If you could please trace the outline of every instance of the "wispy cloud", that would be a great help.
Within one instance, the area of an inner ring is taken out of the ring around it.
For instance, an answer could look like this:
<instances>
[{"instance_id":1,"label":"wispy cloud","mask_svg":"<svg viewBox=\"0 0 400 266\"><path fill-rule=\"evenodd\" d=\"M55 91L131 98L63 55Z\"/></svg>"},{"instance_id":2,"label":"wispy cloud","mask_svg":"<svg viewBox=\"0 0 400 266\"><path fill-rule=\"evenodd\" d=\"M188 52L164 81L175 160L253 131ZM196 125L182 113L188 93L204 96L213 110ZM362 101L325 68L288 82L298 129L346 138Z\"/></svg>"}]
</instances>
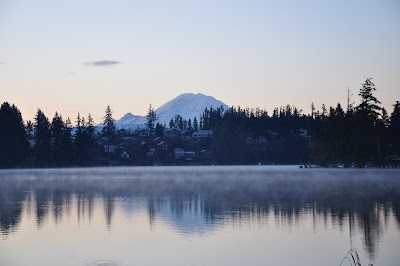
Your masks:
<instances>
[{"instance_id":1,"label":"wispy cloud","mask_svg":"<svg viewBox=\"0 0 400 266\"><path fill-rule=\"evenodd\" d=\"M122 62L114 60L102 60L98 61L88 62L83 63L83 65L92 66L104 67L105 66L111 66L115 65L122 64Z\"/></svg>"}]
</instances>

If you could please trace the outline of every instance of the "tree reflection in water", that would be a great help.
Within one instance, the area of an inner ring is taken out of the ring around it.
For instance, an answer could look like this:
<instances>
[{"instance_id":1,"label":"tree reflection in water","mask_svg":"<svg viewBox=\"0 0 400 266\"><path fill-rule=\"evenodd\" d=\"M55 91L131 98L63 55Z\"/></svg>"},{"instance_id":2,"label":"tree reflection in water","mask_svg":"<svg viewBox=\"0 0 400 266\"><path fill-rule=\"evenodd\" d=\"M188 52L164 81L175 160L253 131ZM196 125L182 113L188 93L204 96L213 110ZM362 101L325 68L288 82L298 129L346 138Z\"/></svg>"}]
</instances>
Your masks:
<instances>
[{"instance_id":1,"label":"tree reflection in water","mask_svg":"<svg viewBox=\"0 0 400 266\"><path fill-rule=\"evenodd\" d=\"M362 232L364 245L370 258L374 258L377 246L390 216L394 216L400 227L400 174L399 170L313 169L251 168L232 168L220 167L186 168L111 168L52 170L4 170L0 172L0 229L3 236L8 237L19 228L23 208L34 209L37 227L41 228L47 216L51 213L56 223L61 223L64 216L68 217L75 211L79 221L92 218L95 200L102 200L108 230L112 230L112 223L115 205L119 202L129 202L133 204L125 204L124 210L129 213L136 207L135 202L145 203L151 227L155 222L157 217L161 217L179 229L188 234L199 232L204 233L216 227L227 223L242 224L253 222L260 224L266 223L269 217L274 217L276 222L280 227L289 229L295 224L301 224L303 217L312 217L314 226L317 220L330 221L342 231L345 225L350 228L350 240L356 230ZM76 209L71 207L75 203Z\"/></svg>"}]
</instances>

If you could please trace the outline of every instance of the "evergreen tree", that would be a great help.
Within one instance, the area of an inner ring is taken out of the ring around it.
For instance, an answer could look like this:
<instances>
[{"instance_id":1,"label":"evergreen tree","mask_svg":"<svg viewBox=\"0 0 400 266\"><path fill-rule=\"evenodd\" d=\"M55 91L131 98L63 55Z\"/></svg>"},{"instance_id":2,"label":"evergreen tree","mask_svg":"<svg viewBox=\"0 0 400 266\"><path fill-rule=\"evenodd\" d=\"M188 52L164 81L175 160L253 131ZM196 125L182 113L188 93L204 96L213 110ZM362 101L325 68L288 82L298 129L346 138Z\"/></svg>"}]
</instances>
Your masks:
<instances>
[{"instance_id":1,"label":"evergreen tree","mask_svg":"<svg viewBox=\"0 0 400 266\"><path fill-rule=\"evenodd\" d=\"M192 122L190 118L189 118L187 122L187 130L191 132L192 130L193 132Z\"/></svg>"},{"instance_id":2,"label":"evergreen tree","mask_svg":"<svg viewBox=\"0 0 400 266\"><path fill-rule=\"evenodd\" d=\"M390 137L392 144L393 150L392 152L397 155L400 155L400 105L400 101L396 101L396 103L392 106L394 107L390 118L390 124L389 131Z\"/></svg>"},{"instance_id":3,"label":"evergreen tree","mask_svg":"<svg viewBox=\"0 0 400 266\"><path fill-rule=\"evenodd\" d=\"M27 136L28 134L28 139L32 139L31 138L33 139L34 133L34 126L31 120L28 120L26 123L25 128Z\"/></svg>"},{"instance_id":4,"label":"evergreen tree","mask_svg":"<svg viewBox=\"0 0 400 266\"><path fill-rule=\"evenodd\" d=\"M73 160L73 147L71 131L72 130L72 126L71 122L69 118L67 118L64 124L63 131L62 130L61 149L60 147L61 153L61 161L63 165L68 165L72 164Z\"/></svg>"},{"instance_id":5,"label":"evergreen tree","mask_svg":"<svg viewBox=\"0 0 400 266\"><path fill-rule=\"evenodd\" d=\"M37 165L42 166L48 165L51 163L52 155L51 157L52 152L51 147L51 137L50 124L48 119L42 111L38 108L35 118L34 126L35 132L35 142L34 153Z\"/></svg>"},{"instance_id":6,"label":"evergreen tree","mask_svg":"<svg viewBox=\"0 0 400 266\"><path fill-rule=\"evenodd\" d=\"M368 78L360 89L359 95L361 98L361 103L356 108L356 136L357 136L355 148L355 158L359 167L364 167L368 161L369 162L375 165L381 164L383 160L383 152L381 148L382 144L380 140L379 132L377 131L376 124L380 115L379 111L381 110L380 103L373 94L376 90L375 85L372 83L371 78Z\"/></svg>"},{"instance_id":7,"label":"evergreen tree","mask_svg":"<svg viewBox=\"0 0 400 266\"><path fill-rule=\"evenodd\" d=\"M110 106L107 106L105 113L106 113L104 117L103 118L103 123L102 136L106 137L107 141L108 151L107 149L107 153L108 155L110 151L109 146L115 137L116 133L115 121L112 116L112 112Z\"/></svg>"},{"instance_id":8,"label":"evergreen tree","mask_svg":"<svg viewBox=\"0 0 400 266\"><path fill-rule=\"evenodd\" d=\"M182 127L183 131L186 131L188 127L188 122L186 119L182 121Z\"/></svg>"},{"instance_id":9,"label":"evergreen tree","mask_svg":"<svg viewBox=\"0 0 400 266\"><path fill-rule=\"evenodd\" d=\"M184 124L183 120L181 116L179 116L178 124L177 124L179 129L182 130L184 130Z\"/></svg>"},{"instance_id":10,"label":"evergreen tree","mask_svg":"<svg viewBox=\"0 0 400 266\"><path fill-rule=\"evenodd\" d=\"M24 125L21 114L18 108L14 105L10 105L8 102L4 102L0 108L0 167L12 167L22 165L28 153L29 144L26 137Z\"/></svg>"},{"instance_id":11,"label":"evergreen tree","mask_svg":"<svg viewBox=\"0 0 400 266\"><path fill-rule=\"evenodd\" d=\"M146 125L148 129L150 132L154 132L155 123L157 120L157 116L155 111L151 104L150 104L147 115L146 114L147 121Z\"/></svg>"},{"instance_id":12,"label":"evergreen tree","mask_svg":"<svg viewBox=\"0 0 400 266\"><path fill-rule=\"evenodd\" d=\"M384 127L386 128L390 126L390 119L386 110L383 106L381 112L381 121Z\"/></svg>"},{"instance_id":13,"label":"evergreen tree","mask_svg":"<svg viewBox=\"0 0 400 266\"><path fill-rule=\"evenodd\" d=\"M115 136L116 132L115 121L112 116L112 112L110 106L108 106L105 112L106 113L104 117L103 118L103 124L102 135L108 138L106 139L110 141L111 141L114 136Z\"/></svg>"},{"instance_id":14,"label":"evergreen tree","mask_svg":"<svg viewBox=\"0 0 400 266\"><path fill-rule=\"evenodd\" d=\"M89 113L85 129L85 134L87 139L88 151L88 159L92 161L95 154L97 149L96 146L96 138L95 134L94 121L90 113Z\"/></svg>"},{"instance_id":15,"label":"evergreen tree","mask_svg":"<svg viewBox=\"0 0 400 266\"><path fill-rule=\"evenodd\" d=\"M356 107L357 113L360 118L365 120L371 123L375 123L378 119L380 115L381 106L380 108L379 104L381 104L381 102L377 100L377 99L373 94L376 90L375 86L372 82L371 79L373 78L368 78L362 86L360 90L359 95L361 98L361 103Z\"/></svg>"},{"instance_id":16,"label":"evergreen tree","mask_svg":"<svg viewBox=\"0 0 400 266\"><path fill-rule=\"evenodd\" d=\"M170 129L174 128L175 124L174 126L174 121L172 117L169 122L169 127Z\"/></svg>"},{"instance_id":17,"label":"evergreen tree","mask_svg":"<svg viewBox=\"0 0 400 266\"><path fill-rule=\"evenodd\" d=\"M193 120L193 131L196 131L194 132L198 131L199 127L196 115Z\"/></svg>"},{"instance_id":18,"label":"evergreen tree","mask_svg":"<svg viewBox=\"0 0 400 266\"><path fill-rule=\"evenodd\" d=\"M81 135L83 131L83 127L84 125L81 118L80 113L78 113L76 121L76 134L75 132L76 136L77 136Z\"/></svg>"},{"instance_id":19,"label":"evergreen tree","mask_svg":"<svg viewBox=\"0 0 400 266\"><path fill-rule=\"evenodd\" d=\"M58 166L62 164L62 150L61 148L62 138L64 127L64 123L62 119L62 116L60 115L56 112L55 115L52 120L51 127L51 132L52 142L51 140L52 147L53 157Z\"/></svg>"},{"instance_id":20,"label":"evergreen tree","mask_svg":"<svg viewBox=\"0 0 400 266\"><path fill-rule=\"evenodd\" d=\"M157 122L155 129L155 135L158 137L163 137L164 135L164 126L162 124L158 123Z\"/></svg>"},{"instance_id":21,"label":"evergreen tree","mask_svg":"<svg viewBox=\"0 0 400 266\"><path fill-rule=\"evenodd\" d=\"M76 163L80 164L81 165L85 163L87 159L88 155L88 147L87 138L85 130L85 121L84 117L81 117L79 112L76 121L75 142L75 155Z\"/></svg>"},{"instance_id":22,"label":"evergreen tree","mask_svg":"<svg viewBox=\"0 0 400 266\"><path fill-rule=\"evenodd\" d=\"M178 115L175 115L173 123L174 123L174 128L178 128L182 130L183 128L183 120L182 116Z\"/></svg>"}]
</instances>

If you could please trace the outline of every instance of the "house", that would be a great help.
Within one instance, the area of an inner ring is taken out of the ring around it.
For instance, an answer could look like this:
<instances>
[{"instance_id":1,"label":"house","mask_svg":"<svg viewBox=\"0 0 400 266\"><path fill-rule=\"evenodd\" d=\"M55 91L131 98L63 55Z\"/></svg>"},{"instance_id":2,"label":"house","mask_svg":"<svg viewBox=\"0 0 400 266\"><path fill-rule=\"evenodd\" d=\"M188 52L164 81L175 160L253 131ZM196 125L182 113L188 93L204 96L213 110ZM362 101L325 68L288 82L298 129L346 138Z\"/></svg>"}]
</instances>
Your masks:
<instances>
[{"instance_id":1,"label":"house","mask_svg":"<svg viewBox=\"0 0 400 266\"><path fill-rule=\"evenodd\" d=\"M176 148L175 147L174 152L175 159L181 159L183 158L187 160L193 160L195 158L196 154L194 151L184 151L184 150L180 148Z\"/></svg>"},{"instance_id":2,"label":"house","mask_svg":"<svg viewBox=\"0 0 400 266\"><path fill-rule=\"evenodd\" d=\"M213 137L213 131L211 130L199 130L195 132L192 135L192 137L197 138L204 138Z\"/></svg>"},{"instance_id":3,"label":"house","mask_svg":"<svg viewBox=\"0 0 400 266\"><path fill-rule=\"evenodd\" d=\"M174 151L174 153L175 159L179 159L184 157L185 155L185 151L183 149L179 148L175 148Z\"/></svg>"},{"instance_id":4,"label":"house","mask_svg":"<svg viewBox=\"0 0 400 266\"><path fill-rule=\"evenodd\" d=\"M103 145L103 146L105 153L114 153L116 149L116 145L108 145L107 144Z\"/></svg>"},{"instance_id":5,"label":"house","mask_svg":"<svg viewBox=\"0 0 400 266\"><path fill-rule=\"evenodd\" d=\"M184 155L187 161L191 161L195 158L196 154L194 151L186 151L185 150Z\"/></svg>"}]
</instances>

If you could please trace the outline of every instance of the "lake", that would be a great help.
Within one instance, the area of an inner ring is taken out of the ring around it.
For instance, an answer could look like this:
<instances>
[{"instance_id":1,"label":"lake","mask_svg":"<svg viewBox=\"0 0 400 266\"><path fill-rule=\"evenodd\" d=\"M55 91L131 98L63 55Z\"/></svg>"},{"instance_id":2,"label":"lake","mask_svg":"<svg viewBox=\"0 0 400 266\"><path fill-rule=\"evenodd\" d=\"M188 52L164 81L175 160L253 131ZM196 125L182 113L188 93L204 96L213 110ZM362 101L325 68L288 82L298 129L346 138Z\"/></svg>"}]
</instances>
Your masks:
<instances>
[{"instance_id":1,"label":"lake","mask_svg":"<svg viewBox=\"0 0 400 266\"><path fill-rule=\"evenodd\" d=\"M203 265L339 265L346 254L352 248L356 249L363 265L400 266L400 169L300 169L296 166L212 166L208 167L138 167L0 170L0 266L34 265ZM346 259L342 265L350 265Z\"/></svg>"}]
</instances>

